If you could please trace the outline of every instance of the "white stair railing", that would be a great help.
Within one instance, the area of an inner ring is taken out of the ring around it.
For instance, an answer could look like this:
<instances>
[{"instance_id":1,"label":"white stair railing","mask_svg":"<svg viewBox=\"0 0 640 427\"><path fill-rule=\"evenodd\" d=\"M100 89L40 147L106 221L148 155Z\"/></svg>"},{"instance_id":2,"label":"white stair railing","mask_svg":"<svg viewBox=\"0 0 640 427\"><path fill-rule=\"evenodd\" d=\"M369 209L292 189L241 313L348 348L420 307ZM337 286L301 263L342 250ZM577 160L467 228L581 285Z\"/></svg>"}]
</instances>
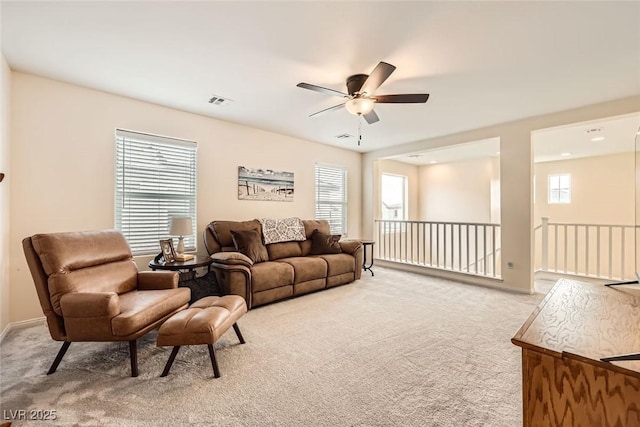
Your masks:
<instances>
[{"instance_id":1,"label":"white stair railing","mask_svg":"<svg viewBox=\"0 0 640 427\"><path fill-rule=\"evenodd\" d=\"M548 217L541 217L541 224L534 228L536 251L536 268L541 271L615 280L628 280L635 277L635 232L638 228L634 225L594 224L578 223L550 223Z\"/></svg>"},{"instance_id":2,"label":"white stair railing","mask_svg":"<svg viewBox=\"0 0 640 427\"><path fill-rule=\"evenodd\" d=\"M375 220L377 237L376 255L378 259L452 271L462 272L479 276L500 278L500 224L421 221Z\"/></svg>"}]
</instances>

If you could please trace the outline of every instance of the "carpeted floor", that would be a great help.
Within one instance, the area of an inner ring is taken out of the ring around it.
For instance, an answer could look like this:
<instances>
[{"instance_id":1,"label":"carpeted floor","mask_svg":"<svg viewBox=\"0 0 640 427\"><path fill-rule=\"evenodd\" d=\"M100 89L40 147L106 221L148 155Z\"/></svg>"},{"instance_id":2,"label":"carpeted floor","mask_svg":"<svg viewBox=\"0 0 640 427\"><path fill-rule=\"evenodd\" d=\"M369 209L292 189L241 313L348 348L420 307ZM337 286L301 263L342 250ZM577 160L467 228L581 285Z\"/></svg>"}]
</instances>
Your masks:
<instances>
[{"instance_id":1,"label":"carpeted floor","mask_svg":"<svg viewBox=\"0 0 640 427\"><path fill-rule=\"evenodd\" d=\"M377 267L375 278L366 273L358 282L252 310L238 322L248 344L240 345L231 329L215 346L222 377L214 380L206 346L182 348L168 378L159 377L171 349L155 347L155 332L139 341L139 378L129 378L128 343L73 343L55 375L44 375L61 345L51 340L44 325L11 332L2 343L0 357L1 392L0 407L5 418L19 410L56 410L56 422L16 422L12 425L200 426L521 426L521 373L520 350L509 341L544 295L519 295Z\"/></svg>"}]
</instances>

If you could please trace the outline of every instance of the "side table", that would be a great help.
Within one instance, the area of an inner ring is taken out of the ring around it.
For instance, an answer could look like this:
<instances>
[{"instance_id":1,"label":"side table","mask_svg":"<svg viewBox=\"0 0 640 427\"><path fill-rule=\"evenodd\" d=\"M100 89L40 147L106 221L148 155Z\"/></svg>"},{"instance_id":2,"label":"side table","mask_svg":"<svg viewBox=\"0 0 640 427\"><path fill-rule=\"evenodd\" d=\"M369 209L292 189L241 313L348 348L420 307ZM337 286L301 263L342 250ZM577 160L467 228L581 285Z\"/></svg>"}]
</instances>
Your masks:
<instances>
[{"instance_id":1,"label":"side table","mask_svg":"<svg viewBox=\"0 0 640 427\"><path fill-rule=\"evenodd\" d=\"M214 275L211 271L211 265L213 261L210 257L202 256L197 256L191 260L182 262L178 261L167 263L162 259L161 254L147 264L153 270L167 270L179 272L180 276L179 281L179 287L188 287L191 291L191 297L190 304L206 296L220 296L220 290ZM200 267L207 267L207 273L201 277L196 277L195 269Z\"/></svg>"},{"instance_id":2,"label":"side table","mask_svg":"<svg viewBox=\"0 0 640 427\"><path fill-rule=\"evenodd\" d=\"M369 271L373 277L374 275L372 269L374 262L373 251L373 247L375 244L375 240L369 240L359 239L353 238L355 239L345 239L345 241L356 241L360 242L363 246L363 265L362 267L364 271ZM367 248L370 247L371 249L369 264L367 266Z\"/></svg>"},{"instance_id":3,"label":"side table","mask_svg":"<svg viewBox=\"0 0 640 427\"><path fill-rule=\"evenodd\" d=\"M363 246L363 271L369 271L373 277L374 273L372 270L374 259L373 246L375 245L375 241L371 240L360 240ZM368 266L367 264L367 249L369 246L371 248L370 261Z\"/></svg>"},{"instance_id":4,"label":"side table","mask_svg":"<svg viewBox=\"0 0 640 427\"><path fill-rule=\"evenodd\" d=\"M207 273L211 272L211 265L213 261L210 257L200 256L195 256L195 258L187 261L183 261L165 262L160 254L147 264L153 271L158 270L164 270L177 271L186 270L191 273L197 268L206 266L208 268Z\"/></svg>"}]
</instances>

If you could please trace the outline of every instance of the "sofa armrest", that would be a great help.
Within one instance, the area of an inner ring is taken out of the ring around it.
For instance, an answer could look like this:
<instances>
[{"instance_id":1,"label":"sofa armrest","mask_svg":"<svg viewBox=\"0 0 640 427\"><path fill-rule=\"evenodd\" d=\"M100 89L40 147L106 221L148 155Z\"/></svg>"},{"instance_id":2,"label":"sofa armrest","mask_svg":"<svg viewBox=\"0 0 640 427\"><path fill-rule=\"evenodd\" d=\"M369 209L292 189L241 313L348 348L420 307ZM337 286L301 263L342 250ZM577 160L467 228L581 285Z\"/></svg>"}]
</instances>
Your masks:
<instances>
[{"instance_id":1,"label":"sofa armrest","mask_svg":"<svg viewBox=\"0 0 640 427\"><path fill-rule=\"evenodd\" d=\"M243 254L239 252L219 252L211 255L213 262L217 264L232 265L240 265L244 266L249 267L253 266L253 262L250 258Z\"/></svg>"},{"instance_id":2,"label":"sofa armrest","mask_svg":"<svg viewBox=\"0 0 640 427\"><path fill-rule=\"evenodd\" d=\"M359 241L352 241L348 240L346 241L339 241L340 245L343 252L349 254L354 257L354 279L357 280L361 278L363 262L363 244ZM370 255L373 256L373 254Z\"/></svg>"},{"instance_id":3,"label":"sofa armrest","mask_svg":"<svg viewBox=\"0 0 640 427\"><path fill-rule=\"evenodd\" d=\"M340 241L339 243L342 251L344 253L350 254L355 256L356 252L362 250L362 243L358 241L354 240L348 240L344 241Z\"/></svg>"},{"instance_id":4,"label":"sofa armrest","mask_svg":"<svg viewBox=\"0 0 640 427\"><path fill-rule=\"evenodd\" d=\"M249 309L252 307L251 272L251 267L246 265L246 261L242 261L234 263L219 262L214 256L221 253L211 255L214 261L210 266L215 275L223 295L238 295L244 298ZM236 262L228 258L223 261L227 261Z\"/></svg>"},{"instance_id":5,"label":"sofa armrest","mask_svg":"<svg viewBox=\"0 0 640 427\"><path fill-rule=\"evenodd\" d=\"M142 290L153 290L174 289L178 287L179 275L177 272L169 271L143 271L138 273L137 280L137 289Z\"/></svg>"},{"instance_id":6,"label":"sofa armrest","mask_svg":"<svg viewBox=\"0 0 640 427\"><path fill-rule=\"evenodd\" d=\"M67 318L93 318L102 317L111 318L121 313L120 312L119 297L117 293L113 292L97 292L95 293L83 292L71 293L63 295L60 300L60 304L63 317Z\"/></svg>"}]
</instances>

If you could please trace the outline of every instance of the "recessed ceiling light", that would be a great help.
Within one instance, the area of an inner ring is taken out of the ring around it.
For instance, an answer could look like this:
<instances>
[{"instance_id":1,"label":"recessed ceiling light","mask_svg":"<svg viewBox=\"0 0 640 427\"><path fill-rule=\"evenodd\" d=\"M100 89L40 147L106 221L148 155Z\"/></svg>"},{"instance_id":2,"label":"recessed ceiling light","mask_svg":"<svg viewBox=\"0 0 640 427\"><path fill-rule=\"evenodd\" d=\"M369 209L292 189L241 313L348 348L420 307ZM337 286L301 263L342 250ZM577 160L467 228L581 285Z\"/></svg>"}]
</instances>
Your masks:
<instances>
[{"instance_id":1,"label":"recessed ceiling light","mask_svg":"<svg viewBox=\"0 0 640 427\"><path fill-rule=\"evenodd\" d=\"M603 141L605 138L601 136L597 137L595 137L591 139L594 142Z\"/></svg>"},{"instance_id":2,"label":"recessed ceiling light","mask_svg":"<svg viewBox=\"0 0 640 427\"><path fill-rule=\"evenodd\" d=\"M569 152L565 152L560 154L560 155L564 157L569 156L570 156L573 154Z\"/></svg>"},{"instance_id":3,"label":"recessed ceiling light","mask_svg":"<svg viewBox=\"0 0 640 427\"><path fill-rule=\"evenodd\" d=\"M436 164L437 162L434 160L432 160L428 163L432 164Z\"/></svg>"}]
</instances>

